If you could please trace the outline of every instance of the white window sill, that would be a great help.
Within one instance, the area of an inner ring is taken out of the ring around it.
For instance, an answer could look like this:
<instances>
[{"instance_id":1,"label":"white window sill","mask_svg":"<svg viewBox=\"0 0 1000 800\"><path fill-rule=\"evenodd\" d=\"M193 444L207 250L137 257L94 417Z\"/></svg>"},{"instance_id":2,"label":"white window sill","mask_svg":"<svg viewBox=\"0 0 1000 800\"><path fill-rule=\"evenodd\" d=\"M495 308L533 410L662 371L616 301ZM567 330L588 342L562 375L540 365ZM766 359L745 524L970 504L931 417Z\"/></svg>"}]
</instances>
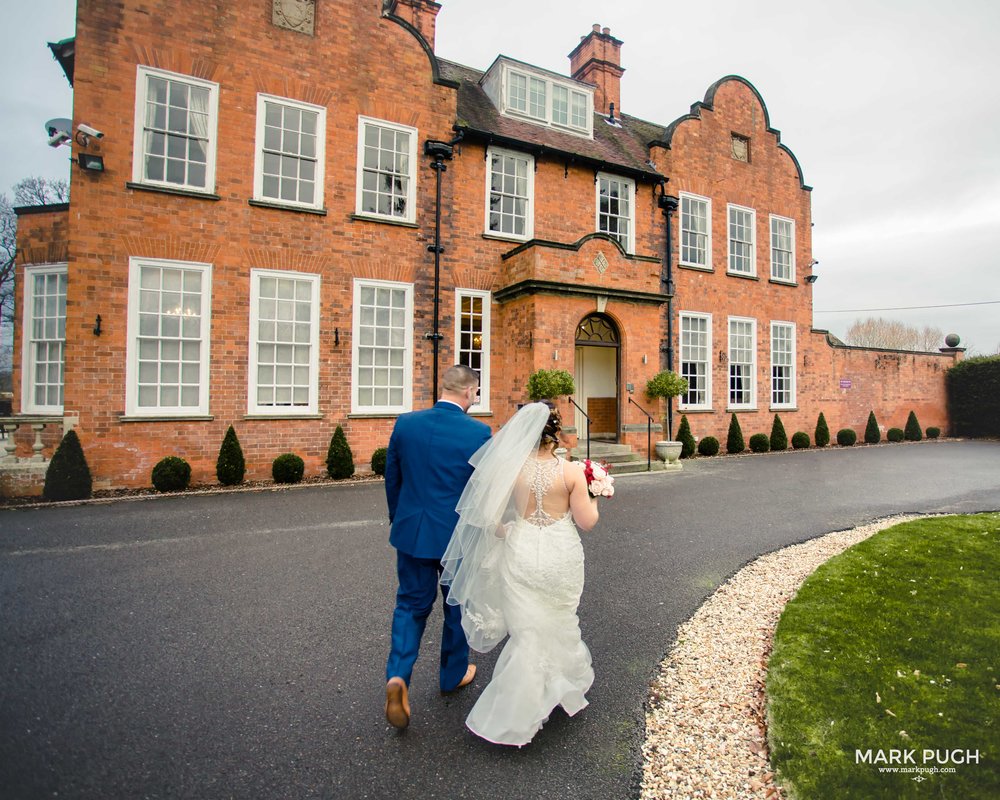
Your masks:
<instances>
[{"instance_id":1,"label":"white window sill","mask_svg":"<svg viewBox=\"0 0 1000 800\"><path fill-rule=\"evenodd\" d=\"M187 415L172 413L174 414L154 415L132 415L126 414L118 416L121 423L145 422L210 421L214 421L215 415L209 415L197 414Z\"/></svg>"},{"instance_id":2,"label":"white window sill","mask_svg":"<svg viewBox=\"0 0 1000 800\"><path fill-rule=\"evenodd\" d=\"M372 222L411 228L419 228L415 221L404 219L391 217L387 217L357 212L351 215L351 219L355 221Z\"/></svg>"},{"instance_id":3,"label":"white window sill","mask_svg":"<svg viewBox=\"0 0 1000 800\"><path fill-rule=\"evenodd\" d=\"M484 232L482 235L483 238L492 240L513 242L524 243L531 240L530 236L521 237L511 234L499 234L495 232Z\"/></svg>"},{"instance_id":4,"label":"white window sill","mask_svg":"<svg viewBox=\"0 0 1000 800\"><path fill-rule=\"evenodd\" d=\"M737 272L731 270L727 270L726 274L729 276L734 277L753 280L760 280L756 274Z\"/></svg>"}]
</instances>

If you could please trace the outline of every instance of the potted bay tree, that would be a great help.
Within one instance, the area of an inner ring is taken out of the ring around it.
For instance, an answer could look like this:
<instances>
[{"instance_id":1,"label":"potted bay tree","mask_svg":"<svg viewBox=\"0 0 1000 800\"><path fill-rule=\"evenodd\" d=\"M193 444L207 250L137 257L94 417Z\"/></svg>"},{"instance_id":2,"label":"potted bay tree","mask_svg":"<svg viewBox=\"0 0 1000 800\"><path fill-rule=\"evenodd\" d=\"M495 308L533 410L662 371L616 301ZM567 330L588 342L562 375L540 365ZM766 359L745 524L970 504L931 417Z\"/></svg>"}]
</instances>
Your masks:
<instances>
[{"instance_id":1,"label":"potted bay tree","mask_svg":"<svg viewBox=\"0 0 1000 800\"><path fill-rule=\"evenodd\" d=\"M674 397L685 393L688 389L688 381L670 370L665 370L658 373L647 382L645 389L646 395L652 399L665 399L669 405ZM657 457L671 466L675 465L679 467L678 460L684 443L669 439L664 439L656 442L654 446ZM664 421L664 430L667 436L671 436L669 412Z\"/></svg>"}]
</instances>

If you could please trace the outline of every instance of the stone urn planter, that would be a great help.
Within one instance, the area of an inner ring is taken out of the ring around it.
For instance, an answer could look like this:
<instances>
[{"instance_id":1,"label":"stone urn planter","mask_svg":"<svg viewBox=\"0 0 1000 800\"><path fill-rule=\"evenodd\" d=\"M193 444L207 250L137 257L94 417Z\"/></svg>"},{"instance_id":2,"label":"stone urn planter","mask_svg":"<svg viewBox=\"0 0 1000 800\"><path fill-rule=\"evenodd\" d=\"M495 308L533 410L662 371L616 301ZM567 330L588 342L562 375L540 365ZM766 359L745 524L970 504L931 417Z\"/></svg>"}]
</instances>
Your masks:
<instances>
[{"instance_id":1,"label":"stone urn planter","mask_svg":"<svg viewBox=\"0 0 1000 800\"><path fill-rule=\"evenodd\" d=\"M654 448L657 458L665 463L666 468L671 469L677 469L681 468L679 461L683 443L679 441L674 441L663 440L655 442Z\"/></svg>"}]
</instances>

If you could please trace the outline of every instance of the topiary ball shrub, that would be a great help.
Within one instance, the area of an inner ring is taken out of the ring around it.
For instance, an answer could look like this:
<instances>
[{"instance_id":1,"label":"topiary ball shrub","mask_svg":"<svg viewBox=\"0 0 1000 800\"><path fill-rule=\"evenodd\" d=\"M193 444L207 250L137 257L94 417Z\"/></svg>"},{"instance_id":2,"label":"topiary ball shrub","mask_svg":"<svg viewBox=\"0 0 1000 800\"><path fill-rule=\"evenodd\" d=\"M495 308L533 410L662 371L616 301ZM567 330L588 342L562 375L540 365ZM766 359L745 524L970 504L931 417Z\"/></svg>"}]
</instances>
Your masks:
<instances>
[{"instance_id":1,"label":"topiary ball shrub","mask_svg":"<svg viewBox=\"0 0 1000 800\"><path fill-rule=\"evenodd\" d=\"M810 440L808 434L802 431L799 431L793 434L791 442L794 449L806 449L810 447Z\"/></svg>"},{"instance_id":2,"label":"topiary ball shrub","mask_svg":"<svg viewBox=\"0 0 1000 800\"><path fill-rule=\"evenodd\" d=\"M567 370L555 370L539 369L530 375L526 387L530 400L535 401L550 399L554 399L561 396L571 395L575 393L575 385L573 377Z\"/></svg>"},{"instance_id":3,"label":"topiary ball shrub","mask_svg":"<svg viewBox=\"0 0 1000 800\"><path fill-rule=\"evenodd\" d=\"M775 414L769 441L770 449L774 451L783 451L787 449L788 445L787 435L779 416Z\"/></svg>"},{"instance_id":4,"label":"topiary ball shrub","mask_svg":"<svg viewBox=\"0 0 1000 800\"><path fill-rule=\"evenodd\" d=\"M245 459L236 432L231 424L224 437L217 460L216 469L217 478L222 485L237 485L243 482L245 474Z\"/></svg>"},{"instance_id":5,"label":"topiary ball shrub","mask_svg":"<svg viewBox=\"0 0 1000 800\"><path fill-rule=\"evenodd\" d=\"M328 475L334 479L342 479L351 477L355 471L352 452L345 435L342 426L338 425L331 439L326 461Z\"/></svg>"},{"instance_id":6,"label":"topiary ball shrub","mask_svg":"<svg viewBox=\"0 0 1000 800\"><path fill-rule=\"evenodd\" d=\"M285 453L275 458L272 464L272 477L276 483L282 483L286 484L297 483L302 480L304 472L304 462L302 458L292 453Z\"/></svg>"},{"instance_id":7,"label":"topiary ball shrub","mask_svg":"<svg viewBox=\"0 0 1000 800\"><path fill-rule=\"evenodd\" d=\"M822 411L819 415L815 432L814 439L816 447L824 447L830 444L830 435L828 426Z\"/></svg>"},{"instance_id":8,"label":"topiary ball shrub","mask_svg":"<svg viewBox=\"0 0 1000 800\"><path fill-rule=\"evenodd\" d=\"M382 447L375 450L371 457L371 468L374 473L380 476L384 476L385 474L387 455L387 448Z\"/></svg>"},{"instance_id":9,"label":"topiary ball shrub","mask_svg":"<svg viewBox=\"0 0 1000 800\"><path fill-rule=\"evenodd\" d=\"M749 440L749 446L751 451L755 453L767 453L770 449L770 444L769 437L763 433L752 434Z\"/></svg>"},{"instance_id":10,"label":"topiary ball shrub","mask_svg":"<svg viewBox=\"0 0 1000 800\"><path fill-rule=\"evenodd\" d=\"M697 444L694 438L686 415L682 415L677 434L677 440L683 443L680 458L690 458L696 451Z\"/></svg>"},{"instance_id":11,"label":"topiary ball shrub","mask_svg":"<svg viewBox=\"0 0 1000 800\"><path fill-rule=\"evenodd\" d=\"M879 428L873 411L870 411L863 440L868 444L878 444L881 440L881 433Z\"/></svg>"},{"instance_id":12,"label":"topiary ball shrub","mask_svg":"<svg viewBox=\"0 0 1000 800\"><path fill-rule=\"evenodd\" d=\"M718 440L714 437L708 436L702 438L698 443L697 449L699 454L703 456L714 456L718 454L720 446Z\"/></svg>"},{"instance_id":13,"label":"topiary ball shrub","mask_svg":"<svg viewBox=\"0 0 1000 800\"><path fill-rule=\"evenodd\" d=\"M189 484L191 475L191 467L184 459L174 456L169 456L164 458L155 465L151 474L151 480L154 487L161 492L179 491L187 488Z\"/></svg>"},{"instance_id":14,"label":"topiary ball shrub","mask_svg":"<svg viewBox=\"0 0 1000 800\"><path fill-rule=\"evenodd\" d=\"M922 431L914 412L911 410L908 417L904 430L906 440L911 441L920 441L922 438Z\"/></svg>"},{"instance_id":15,"label":"topiary ball shrub","mask_svg":"<svg viewBox=\"0 0 1000 800\"><path fill-rule=\"evenodd\" d=\"M838 431L836 438L838 445L843 446L853 446L857 440L857 433L852 429L845 428Z\"/></svg>"},{"instance_id":16,"label":"topiary ball shrub","mask_svg":"<svg viewBox=\"0 0 1000 800\"><path fill-rule=\"evenodd\" d=\"M92 493L92 477L78 437L75 431L71 430L65 434L55 452L46 471L42 498L49 501L76 500L89 498Z\"/></svg>"},{"instance_id":17,"label":"topiary ball shrub","mask_svg":"<svg viewBox=\"0 0 1000 800\"><path fill-rule=\"evenodd\" d=\"M926 437L929 439L936 439L940 437L941 432L940 428L932 426L926 429Z\"/></svg>"},{"instance_id":18,"label":"topiary ball shrub","mask_svg":"<svg viewBox=\"0 0 1000 800\"><path fill-rule=\"evenodd\" d=\"M890 428L887 432L887 438L889 442L897 443L904 441L905 435L903 430L899 428Z\"/></svg>"},{"instance_id":19,"label":"topiary ball shrub","mask_svg":"<svg viewBox=\"0 0 1000 800\"><path fill-rule=\"evenodd\" d=\"M745 444L741 428L735 413L732 414L728 432L726 449L728 454L736 454L745 451Z\"/></svg>"}]
</instances>

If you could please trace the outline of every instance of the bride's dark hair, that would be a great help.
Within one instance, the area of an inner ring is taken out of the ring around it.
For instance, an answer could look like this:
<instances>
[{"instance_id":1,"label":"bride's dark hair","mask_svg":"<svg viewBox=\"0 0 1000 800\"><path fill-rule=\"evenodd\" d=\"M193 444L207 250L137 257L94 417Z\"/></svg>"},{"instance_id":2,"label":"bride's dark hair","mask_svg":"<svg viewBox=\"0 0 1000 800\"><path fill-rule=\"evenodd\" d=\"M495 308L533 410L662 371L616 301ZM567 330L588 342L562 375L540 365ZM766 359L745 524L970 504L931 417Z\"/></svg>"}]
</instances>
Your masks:
<instances>
[{"instance_id":1,"label":"bride's dark hair","mask_svg":"<svg viewBox=\"0 0 1000 800\"><path fill-rule=\"evenodd\" d=\"M555 405L549 399L541 401L549 408L550 412L549 417L542 432L541 439L541 445L552 443L559 443L558 434L562 429L561 415Z\"/></svg>"}]
</instances>

